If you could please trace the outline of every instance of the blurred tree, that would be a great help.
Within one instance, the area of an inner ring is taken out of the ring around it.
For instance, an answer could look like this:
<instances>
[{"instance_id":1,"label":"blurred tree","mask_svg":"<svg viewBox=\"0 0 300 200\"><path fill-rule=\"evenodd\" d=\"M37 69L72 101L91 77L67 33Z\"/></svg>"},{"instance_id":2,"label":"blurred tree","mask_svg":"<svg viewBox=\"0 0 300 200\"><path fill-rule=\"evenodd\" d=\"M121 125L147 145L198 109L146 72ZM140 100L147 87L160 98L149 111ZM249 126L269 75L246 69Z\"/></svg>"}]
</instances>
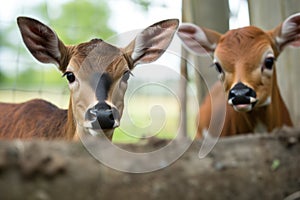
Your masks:
<instances>
[{"instance_id":1,"label":"blurred tree","mask_svg":"<svg viewBox=\"0 0 300 200\"><path fill-rule=\"evenodd\" d=\"M166 7L165 3L163 1L157 0L130 0L134 3L142 7L144 11L146 11L147 12L151 6Z\"/></svg>"},{"instance_id":2,"label":"blurred tree","mask_svg":"<svg viewBox=\"0 0 300 200\"><path fill-rule=\"evenodd\" d=\"M108 23L110 15L110 10L106 0L70 0L63 4L59 4L53 7L45 1L43 1L31 7L25 7L24 15L29 12L31 16L36 16L37 19L50 26L54 30L55 30L61 39L68 44L73 44L90 40L96 37L107 38L113 34L114 34L113 30L109 27ZM0 40L0 48L6 48L15 51L19 48L15 42L17 42L10 38L16 31L16 21L12 19L11 24L0 27L1 31Z\"/></svg>"},{"instance_id":3,"label":"blurred tree","mask_svg":"<svg viewBox=\"0 0 300 200\"><path fill-rule=\"evenodd\" d=\"M59 36L66 44L75 44L81 42L88 41L91 39L100 37L106 39L114 33L108 24L109 19L110 15L110 10L108 5L105 0L72 0L57 6L50 6L47 2L43 2L31 8L32 12L43 18L49 22L39 19L49 25Z\"/></svg>"},{"instance_id":4,"label":"blurred tree","mask_svg":"<svg viewBox=\"0 0 300 200\"><path fill-rule=\"evenodd\" d=\"M150 6L151 6L152 2L151 0L130 0L136 4L140 4L138 5L142 6L142 8L146 11L148 11Z\"/></svg>"},{"instance_id":5,"label":"blurred tree","mask_svg":"<svg viewBox=\"0 0 300 200\"><path fill-rule=\"evenodd\" d=\"M110 14L110 10L106 0L70 0L68 1L64 1L65 3L53 5L47 1L41 1L37 4L31 7L27 6L22 7L22 15L34 16L35 18L48 25L55 31L64 43L69 44L76 44L80 42L88 41L94 38L101 38L106 39L114 33L108 24ZM15 40L15 35L20 33L17 31L16 20L14 19L10 23L0 27L1 34L0 35L0 52L11 52L15 55L21 55L20 58L24 54L29 55L25 47L20 48L18 40ZM30 65L24 62L22 65L22 69L27 69L30 71L31 77L38 77L39 75L37 70L32 70ZM23 80L19 82L26 82L26 77L29 83L30 77L27 73L17 73L17 78ZM10 75L5 73L3 66L0 66L1 76L0 83L9 79L4 77Z\"/></svg>"},{"instance_id":6,"label":"blurred tree","mask_svg":"<svg viewBox=\"0 0 300 200\"><path fill-rule=\"evenodd\" d=\"M0 83L5 82L7 78L5 75L6 74L3 74L0 70Z\"/></svg>"},{"instance_id":7,"label":"blurred tree","mask_svg":"<svg viewBox=\"0 0 300 200\"><path fill-rule=\"evenodd\" d=\"M74 0L66 3L62 5L61 10L61 14L57 18L51 19L50 23L65 43L73 44L80 42L87 41L95 37L107 38L114 33L110 27L109 28L108 22L110 15L110 11L106 1L104 0L96 0L90 1Z\"/></svg>"}]
</instances>

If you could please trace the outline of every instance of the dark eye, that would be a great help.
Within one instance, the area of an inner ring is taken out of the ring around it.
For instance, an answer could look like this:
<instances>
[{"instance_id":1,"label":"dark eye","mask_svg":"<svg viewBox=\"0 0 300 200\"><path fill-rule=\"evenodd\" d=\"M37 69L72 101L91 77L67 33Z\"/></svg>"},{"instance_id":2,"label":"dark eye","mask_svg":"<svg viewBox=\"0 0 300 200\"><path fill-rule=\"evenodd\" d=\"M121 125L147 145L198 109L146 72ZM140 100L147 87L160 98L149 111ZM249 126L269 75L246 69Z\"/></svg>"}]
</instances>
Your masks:
<instances>
[{"instance_id":1,"label":"dark eye","mask_svg":"<svg viewBox=\"0 0 300 200\"><path fill-rule=\"evenodd\" d=\"M129 70L127 71L123 74L122 81L127 82L131 74L131 72Z\"/></svg>"},{"instance_id":2,"label":"dark eye","mask_svg":"<svg viewBox=\"0 0 300 200\"><path fill-rule=\"evenodd\" d=\"M215 63L214 64L214 65L218 73L221 73L219 74L223 73L223 71L221 65L217 62Z\"/></svg>"},{"instance_id":3,"label":"dark eye","mask_svg":"<svg viewBox=\"0 0 300 200\"><path fill-rule=\"evenodd\" d=\"M272 57L268 57L270 58L266 58L264 62L264 67L267 69L272 70L274 63L274 58Z\"/></svg>"},{"instance_id":4,"label":"dark eye","mask_svg":"<svg viewBox=\"0 0 300 200\"><path fill-rule=\"evenodd\" d=\"M76 79L74 74L72 73L74 72L65 72L63 75L63 77L66 77L69 82L69 83L73 83L75 80Z\"/></svg>"}]
</instances>

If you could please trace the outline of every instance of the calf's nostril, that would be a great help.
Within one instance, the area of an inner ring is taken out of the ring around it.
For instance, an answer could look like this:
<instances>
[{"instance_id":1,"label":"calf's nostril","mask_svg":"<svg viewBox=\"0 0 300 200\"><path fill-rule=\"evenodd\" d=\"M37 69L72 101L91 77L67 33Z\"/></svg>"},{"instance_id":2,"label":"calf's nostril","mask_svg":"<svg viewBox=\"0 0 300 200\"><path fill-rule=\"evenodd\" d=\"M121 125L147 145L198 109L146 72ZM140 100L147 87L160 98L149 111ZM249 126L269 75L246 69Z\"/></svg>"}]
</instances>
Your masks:
<instances>
[{"instance_id":1,"label":"calf's nostril","mask_svg":"<svg viewBox=\"0 0 300 200\"><path fill-rule=\"evenodd\" d=\"M99 124L102 129L109 129L113 128L114 124L114 117L112 111L113 110L103 110L99 111L97 116L97 120Z\"/></svg>"},{"instance_id":2,"label":"calf's nostril","mask_svg":"<svg viewBox=\"0 0 300 200\"><path fill-rule=\"evenodd\" d=\"M112 111L109 116L110 121L111 120L114 120L114 117Z\"/></svg>"},{"instance_id":3,"label":"calf's nostril","mask_svg":"<svg viewBox=\"0 0 300 200\"><path fill-rule=\"evenodd\" d=\"M97 111L95 109L91 108L89 109L88 109L85 116L86 120L93 121L97 119Z\"/></svg>"}]
</instances>

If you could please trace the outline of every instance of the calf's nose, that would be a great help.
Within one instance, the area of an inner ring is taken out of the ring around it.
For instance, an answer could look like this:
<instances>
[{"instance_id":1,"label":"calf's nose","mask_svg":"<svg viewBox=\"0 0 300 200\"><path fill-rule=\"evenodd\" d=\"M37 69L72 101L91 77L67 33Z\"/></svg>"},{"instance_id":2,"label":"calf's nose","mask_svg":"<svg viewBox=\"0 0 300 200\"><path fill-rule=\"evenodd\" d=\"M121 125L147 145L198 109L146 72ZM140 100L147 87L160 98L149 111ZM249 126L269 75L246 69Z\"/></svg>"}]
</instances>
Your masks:
<instances>
[{"instance_id":1,"label":"calf's nose","mask_svg":"<svg viewBox=\"0 0 300 200\"><path fill-rule=\"evenodd\" d=\"M97 103L95 106L89 109L88 110L86 114L86 119L90 121L93 129L111 129L116 127L116 122L115 117L117 117L114 111L111 107L111 106L105 103Z\"/></svg>"},{"instance_id":2,"label":"calf's nose","mask_svg":"<svg viewBox=\"0 0 300 200\"><path fill-rule=\"evenodd\" d=\"M254 103L256 97L256 93L254 90L240 82L239 82L229 91L228 100L234 105L243 104L247 104Z\"/></svg>"}]
</instances>

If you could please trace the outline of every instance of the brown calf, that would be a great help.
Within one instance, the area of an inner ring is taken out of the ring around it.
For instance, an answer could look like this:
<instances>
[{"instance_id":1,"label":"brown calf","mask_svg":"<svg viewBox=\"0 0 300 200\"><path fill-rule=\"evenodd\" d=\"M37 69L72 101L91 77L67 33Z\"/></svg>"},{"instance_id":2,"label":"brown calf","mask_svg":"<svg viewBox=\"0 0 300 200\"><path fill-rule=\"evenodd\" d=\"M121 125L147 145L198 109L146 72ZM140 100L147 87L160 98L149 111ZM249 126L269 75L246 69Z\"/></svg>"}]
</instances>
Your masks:
<instances>
[{"instance_id":1,"label":"brown calf","mask_svg":"<svg viewBox=\"0 0 300 200\"><path fill-rule=\"evenodd\" d=\"M107 137L112 138L114 129L119 126L124 104L124 95L127 88L127 81L130 77L131 71L137 64L149 63L155 61L163 54L170 43L178 26L178 19L165 20L148 27L138 34L135 39L128 44L125 48L119 48L109 44L100 39L94 39L88 42L75 45L65 45L49 27L34 19L23 17L17 19L24 43L34 57L42 63L52 63L56 65L66 78L68 80L70 92L70 101L68 110L62 110L48 102L41 100L33 100L25 103L17 104L0 103L0 138L29 138L36 137L52 139L57 138L72 139L77 134L90 134L95 135L99 134L103 131Z\"/></svg>"},{"instance_id":2,"label":"brown calf","mask_svg":"<svg viewBox=\"0 0 300 200\"><path fill-rule=\"evenodd\" d=\"M292 122L287 109L281 97L277 83L275 62L281 51L288 46L300 47L300 13L288 17L284 22L274 29L266 32L256 27L252 26L231 30L222 35L214 31L191 24L184 24L179 27L178 34L187 48L191 51L199 55L208 52L214 54L214 64L219 74L220 82L216 83L210 90L210 94L214 102L214 114L211 109L212 104L210 96L206 97L200 108L199 115L199 119L198 136L209 134L213 136L219 135L208 130L213 115L217 118L218 113L222 113L226 108L225 122L220 136L234 135L244 133L270 131L277 127L285 125L292 126Z\"/></svg>"}]
</instances>

